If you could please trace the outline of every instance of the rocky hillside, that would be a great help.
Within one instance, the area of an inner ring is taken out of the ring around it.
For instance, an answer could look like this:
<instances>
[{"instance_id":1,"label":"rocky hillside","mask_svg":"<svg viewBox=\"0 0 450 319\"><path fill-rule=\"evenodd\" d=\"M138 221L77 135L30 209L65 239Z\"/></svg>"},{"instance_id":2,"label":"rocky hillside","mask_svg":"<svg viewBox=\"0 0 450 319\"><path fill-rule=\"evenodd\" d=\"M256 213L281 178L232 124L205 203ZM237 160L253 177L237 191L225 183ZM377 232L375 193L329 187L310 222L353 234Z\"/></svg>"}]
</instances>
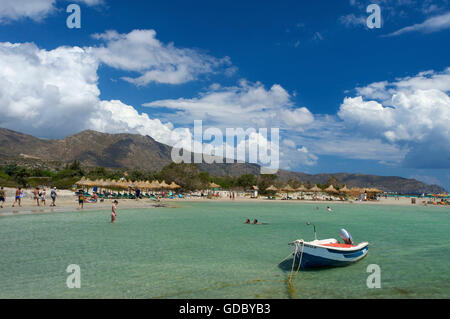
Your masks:
<instances>
[{"instance_id":1,"label":"rocky hillside","mask_svg":"<svg viewBox=\"0 0 450 319\"><path fill-rule=\"evenodd\" d=\"M78 159L85 166L98 166L110 168L124 168L151 171L158 171L171 162L171 147L156 141L151 137L132 134L109 134L89 130L58 140L46 140L9 130L0 128L0 163L14 162L29 166L35 165L56 168ZM417 180L391 176L387 177L370 175L342 173L330 174L318 174L314 175L297 172L292 172L282 170L278 171L278 178L283 181L294 179L304 182L309 181L313 184L318 183L324 183L332 176L350 187L357 186L376 187L388 191L406 193L436 193L445 191L442 187L435 185L428 185ZM246 163L222 164L204 164L198 164L200 171L206 171L215 176L239 176L245 174L251 174L258 175L260 171L259 165Z\"/></svg>"}]
</instances>

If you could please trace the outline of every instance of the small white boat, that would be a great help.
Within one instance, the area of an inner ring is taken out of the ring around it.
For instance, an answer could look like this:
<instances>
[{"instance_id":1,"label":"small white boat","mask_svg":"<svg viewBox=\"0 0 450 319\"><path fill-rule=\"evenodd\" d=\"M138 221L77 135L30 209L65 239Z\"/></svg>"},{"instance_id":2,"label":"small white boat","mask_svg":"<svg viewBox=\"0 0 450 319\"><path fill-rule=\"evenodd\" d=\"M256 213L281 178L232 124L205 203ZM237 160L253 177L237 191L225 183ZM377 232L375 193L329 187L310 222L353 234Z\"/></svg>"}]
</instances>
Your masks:
<instances>
[{"instance_id":1,"label":"small white boat","mask_svg":"<svg viewBox=\"0 0 450 319\"><path fill-rule=\"evenodd\" d=\"M359 261L367 255L369 242L364 242L354 245L350 234L342 228L341 233L344 243L340 243L334 238L329 239L309 241L309 242L299 239L288 244L292 246L294 258L301 263L301 268L307 268L339 266L344 266Z\"/></svg>"}]
</instances>

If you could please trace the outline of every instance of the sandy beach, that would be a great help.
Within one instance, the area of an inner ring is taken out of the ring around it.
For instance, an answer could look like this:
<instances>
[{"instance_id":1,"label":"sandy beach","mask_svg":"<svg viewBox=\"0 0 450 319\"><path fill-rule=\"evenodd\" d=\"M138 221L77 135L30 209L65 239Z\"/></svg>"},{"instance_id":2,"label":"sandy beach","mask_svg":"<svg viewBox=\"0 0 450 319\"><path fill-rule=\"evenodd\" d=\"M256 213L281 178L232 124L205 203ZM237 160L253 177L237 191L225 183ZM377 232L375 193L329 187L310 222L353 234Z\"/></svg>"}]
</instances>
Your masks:
<instances>
[{"instance_id":1,"label":"sandy beach","mask_svg":"<svg viewBox=\"0 0 450 319\"><path fill-rule=\"evenodd\" d=\"M259 203L263 202L269 204L275 203L318 204L326 204L331 207L334 205L378 205L411 206L423 206L426 199L416 198L416 204L411 204L411 197L400 197L396 198L392 197L382 197L378 200L366 201L362 201L348 200L344 201L330 200L297 200L299 199L283 200L279 198L275 200L270 200L265 197L254 198L246 197L238 197L234 199L230 199L226 197L221 197L209 199L206 197L193 197L188 196L184 198L169 199L165 198L159 202L149 199L141 199L137 200L129 199L120 199L118 209L132 209L162 207L176 207L177 203L182 202L236 202ZM6 202L0 210L0 216L4 216L20 214L53 213L51 212L70 212L78 210L78 202L76 197L72 191L68 190L58 190L55 208L51 206L50 190L47 190L46 205L37 206L36 202L33 198L32 189L25 189L21 208L17 204L13 207L15 189L11 188L5 188L7 195ZM96 203L88 202L84 203L83 211L96 210L110 210L112 205L113 199L106 199L103 201L97 201Z\"/></svg>"}]
</instances>

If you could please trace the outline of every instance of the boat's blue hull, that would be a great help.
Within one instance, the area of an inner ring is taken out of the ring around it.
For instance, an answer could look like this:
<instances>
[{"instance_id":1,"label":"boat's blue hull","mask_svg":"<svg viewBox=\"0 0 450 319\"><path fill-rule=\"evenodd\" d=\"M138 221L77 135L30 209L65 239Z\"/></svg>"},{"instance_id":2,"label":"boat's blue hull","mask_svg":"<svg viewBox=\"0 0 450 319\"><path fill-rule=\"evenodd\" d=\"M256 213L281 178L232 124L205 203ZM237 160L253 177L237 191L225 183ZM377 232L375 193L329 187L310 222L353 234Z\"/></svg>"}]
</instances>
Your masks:
<instances>
[{"instance_id":1,"label":"boat's blue hull","mask_svg":"<svg viewBox=\"0 0 450 319\"><path fill-rule=\"evenodd\" d=\"M305 246L302 257L301 254L301 247L295 256L297 264L299 262L301 256L301 268L331 267L341 266L345 266L355 262L361 259L366 256L368 249L368 245L358 250L352 251L341 251L333 249L313 247L307 247Z\"/></svg>"}]
</instances>

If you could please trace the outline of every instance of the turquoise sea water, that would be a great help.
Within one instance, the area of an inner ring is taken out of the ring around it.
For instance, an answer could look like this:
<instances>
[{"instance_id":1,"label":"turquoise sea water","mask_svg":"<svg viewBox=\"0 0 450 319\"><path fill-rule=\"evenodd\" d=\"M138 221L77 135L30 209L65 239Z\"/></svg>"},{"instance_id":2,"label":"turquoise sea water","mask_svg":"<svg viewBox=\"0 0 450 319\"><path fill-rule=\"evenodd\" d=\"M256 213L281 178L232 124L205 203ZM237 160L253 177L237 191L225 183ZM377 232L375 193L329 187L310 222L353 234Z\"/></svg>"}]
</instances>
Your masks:
<instances>
[{"instance_id":1,"label":"turquoise sea water","mask_svg":"<svg viewBox=\"0 0 450 319\"><path fill-rule=\"evenodd\" d=\"M450 209L443 207L403 207L348 204L333 205L334 212L328 213L325 204L304 204L289 202L248 203L226 202L203 202L199 203L179 203L177 208L158 208L135 210L119 210L117 224L109 224L109 211L91 211L67 213L55 213L0 217L0 298L450 298ZM355 264L345 267L320 270L300 271L293 281L293 289L289 289L287 280L292 264L292 258L276 266L291 251L288 242L299 238L313 240L312 226L306 226L306 220L316 224L319 239L338 238L340 227L350 231L355 241L369 241L370 247L367 257ZM66 269L69 264L78 264L81 269L81 289L68 289L66 285L67 274ZM365 283L369 274L366 270L369 264L378 264L381 269L381 289L368 289ZM264 225L247 225L243 223L246 218L257 218Z\"/></svg>"}]
</instances>

